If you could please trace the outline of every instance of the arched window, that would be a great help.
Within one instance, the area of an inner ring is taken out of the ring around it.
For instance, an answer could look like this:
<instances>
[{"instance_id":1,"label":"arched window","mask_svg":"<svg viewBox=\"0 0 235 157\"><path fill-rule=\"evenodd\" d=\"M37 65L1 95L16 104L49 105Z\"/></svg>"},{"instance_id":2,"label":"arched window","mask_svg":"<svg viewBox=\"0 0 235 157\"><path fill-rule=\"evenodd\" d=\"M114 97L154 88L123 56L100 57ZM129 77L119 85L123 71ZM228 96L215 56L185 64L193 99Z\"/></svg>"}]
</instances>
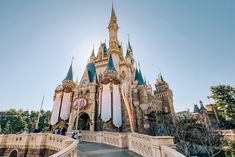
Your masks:
<instances>
[{"instance_id":1,"label":"arched window","mask_svg":"<svg viewBox=\"0 0 235 157\"><path fill-rule=\"evenodd\" d=\"M18 157L18 151L15 149L11 151L9 157Z\"/></svg>"}]
</instances>

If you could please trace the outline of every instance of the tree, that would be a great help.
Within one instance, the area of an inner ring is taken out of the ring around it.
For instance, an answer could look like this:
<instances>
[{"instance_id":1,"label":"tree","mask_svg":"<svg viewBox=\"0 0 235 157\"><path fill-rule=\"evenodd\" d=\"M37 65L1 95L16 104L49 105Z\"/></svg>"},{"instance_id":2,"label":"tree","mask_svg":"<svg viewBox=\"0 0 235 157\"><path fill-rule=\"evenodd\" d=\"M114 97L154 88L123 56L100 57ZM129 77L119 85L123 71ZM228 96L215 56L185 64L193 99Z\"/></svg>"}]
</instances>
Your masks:
<instances>
[{"instance_id":1,"label":"tree","mask_svg":"<svg viewBox=\"0 0 235 157\"><path fill-rule=\"evenodd\" d=\"M211 99L212 97L215 101L215 104L218 108L222 110L222 115L225 119L229 119L234 122L235 120L235 88L231 86L227 85L219 85L215 86L212 86L211 89L212 94Z\"/></svg>"},{"instance_id":2,"label":"tree","mask_svg":"<svg viewBox=\"0 0 235 157\"><path fill-rule=\"evenodd\" d=\"M21 109L19 110L11 109L9 110L0 112L0 133L6 133L4 134L14 133L26 130L30 131L28 132L32 132L35 130L36 124L38 117L39 112L33 111L24 111ZM39 130L49 130L49 118L51 114L51 112L49 111L43 111L42 109L41 114L39 121Z\"/></svg>"},{"instance_id":3,"label":"tree","mask_svg":"<svg viewBox=\"0 0 235 157\"><path fill-rule=\"evenodd\" d=\"M151 132L150 130L150 135L166 135L173 136L175 140L176 144L176 149L183 154L188 157L194 155L195 155L199 156L203 154L207 154L207 156L214 156L220 152L223 145L222 134L211 127L207 127L202 120L198 118L192 118L194 117L182 119L175 117L174 124L172 121L170 116L164 115L164 113L156 113L152 112L147 116L149 117Z\"/></svg>"},{"instance_id":4,"label":"tree","mask_svg":"<svg viewBox=\"0 0 235 157\"><path fill-rule=\"evenodd\" d=\"M3 134L4 133L15 133L25 129L27 124L26 123L22 117L21 116L20 112L17 111L13 109L10 110L9 110L5 112L1 112L1 113L0 117L1 115L0 121Z\"/></svg>"}]
</instances>

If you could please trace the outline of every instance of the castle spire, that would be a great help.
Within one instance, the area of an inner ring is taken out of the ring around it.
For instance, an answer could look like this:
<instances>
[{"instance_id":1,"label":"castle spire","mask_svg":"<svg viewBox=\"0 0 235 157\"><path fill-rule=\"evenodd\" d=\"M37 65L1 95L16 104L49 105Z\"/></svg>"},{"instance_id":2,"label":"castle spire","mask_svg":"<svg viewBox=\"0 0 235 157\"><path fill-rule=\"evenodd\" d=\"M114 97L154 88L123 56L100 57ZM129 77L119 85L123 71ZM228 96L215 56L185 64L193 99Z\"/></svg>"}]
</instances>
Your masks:
<instances>
[{"instance_id":1,"label":"castle spire","mask_svg":"<svg viewBox=\"0 0 235 157\"><path fill-rule=\"evenodd\" d=\"M72 57L71 64L66 76L64 80L69 80L73 81L73 73L72 66L74 58L75 57Z\"/></svg>"},{"instance_id":2,"label":"castle spire","mask_svg":"<svg viewBox=\"0 0 235 157\"><path fill-rule=\"evenodd\" d=\"M117 19L113 4L112 5L111 17L110 19L108 27L109 31L109 48L112 49L118 49L118 45L119 45L117 36L117 32L119 28L117 23Z\"/></svg>"},{"instance_id":3,"label":"castle spire","mask_svg":"<svg viewBox=\"0 0 235 157\"><path fill-rule=\"evenodd\" d=\"M132 49L130 42L130 40L129 33L127 34L128 38L128 43L127 48L126 57L129 56L133 56Z\"/></svg>"},{"instance_id":4,"label":"castle spire","mask_svg":"<svg viewBox=\"0 0 235 157\"><path fill-rule=\"evenodd\" d=\"M93 47L91 56L95 56L94 48L94 44L93 43Z\"/></svg>"},{"instance_id":5,"label":"castle spire","mask_svg":"<svg viewBox=\"0 0 235 157\"><path fill-rule=\"evenodd\" d=\"M130 42L130 37L128 32L128 50L129 48L132 52L132 48Z\"/></svg>"},{"instance_id":6,"label":"castle spire","mask_svg":"<svg viewBox=\"0 0 235 157\"><path fill-rule=\"evenodd\" d=\"M112 1L112 6L111 19L109 20L117 20L114 8L114 5Z\"/></svg>"},{"instance_id":7,"label":"castle spire","mask_svg":"<svg viewBox=\"0 0 235 157\"><path fill-rule=\"evenodd\" d=\"M158 84L163 84L165 82L163 78L161 73L159 74L158 75L157 79L156 79Z\"/></svg>"},{"instance_id":8,"label":"castle spire","mask_svg":"<svg viewBox=\"0 0 235 157\"><path fill-rule=\"evenodd\" d=\"M145 81L144 81L142 73L140 68L139 67L138 80L138 85L144 85L145 83Z\"/></svg>"}]
</instances>

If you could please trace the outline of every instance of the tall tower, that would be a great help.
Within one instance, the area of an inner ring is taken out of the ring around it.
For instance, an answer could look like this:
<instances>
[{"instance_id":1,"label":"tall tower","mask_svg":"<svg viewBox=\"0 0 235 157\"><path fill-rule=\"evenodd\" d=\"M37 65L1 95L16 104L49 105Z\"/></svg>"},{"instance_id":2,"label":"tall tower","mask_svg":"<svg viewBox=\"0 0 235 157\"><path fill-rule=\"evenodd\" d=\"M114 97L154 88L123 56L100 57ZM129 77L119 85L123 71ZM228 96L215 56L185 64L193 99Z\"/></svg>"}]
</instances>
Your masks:
<instances>
[{"instance_id":1,"label":"tall tower","mask_svg":"<svg viewBox=\"0 0 235 157\"><path fill-rule=\"evenodd\" d=\"M109 31L109 46L108 53L111 53L113 58L113 63L119 75L120 70L119 72L120 57L122 53L121 54L122 48L119 44L118 37L118 35L117 37L119 27L117 23L117 19L115 11L113 5L112 6L111 16L108 27Z\"/></svg>"},{"instance_id":2,"label":"tall tower","mask_svg":"<svg viewBox=\"0 0 235 157\"><path fill-rule=\"evenodd\" d=\"M164 81L164 80L161 74L159 74L157 79L156 80L155 89L156 87L155 95L156 95L158 99L162 101L162 111L165 113L170 113L173 117L175 114L175 113L173 105L173 95L172 91L169 87L168 83Z\"/></svg>"},{"instance_id":3,"label":"tall tower","mask_svg":"<svg viewBox=\"0 0 235 157\"><path fill-rule=\"evenodd\" d=\"M62 86L60 85L56 88L55 92L53 110L52 108L51 122L51 126L52 124L54 128L59 127L66 127L66 123L68 122L71 109L72 105L72 99L76 85L75 81L74 83L72 64L73 62L73 58L67 74L65 78L62 82Z\"/></svg>"},{"instance_id":4,"label":"tall tower","mask_svg":"<svg viewBox=\"0 0 235 157\"><path fill-rule=\"evenodd\" d=\"M113 5L112 4L112 9L111 16L108 27L109 31L109 47L110 51L118 51L118 48L119 44L117 35L118 31L119 28L117 23L117 19Z\"/></svg>"}]
</instances>

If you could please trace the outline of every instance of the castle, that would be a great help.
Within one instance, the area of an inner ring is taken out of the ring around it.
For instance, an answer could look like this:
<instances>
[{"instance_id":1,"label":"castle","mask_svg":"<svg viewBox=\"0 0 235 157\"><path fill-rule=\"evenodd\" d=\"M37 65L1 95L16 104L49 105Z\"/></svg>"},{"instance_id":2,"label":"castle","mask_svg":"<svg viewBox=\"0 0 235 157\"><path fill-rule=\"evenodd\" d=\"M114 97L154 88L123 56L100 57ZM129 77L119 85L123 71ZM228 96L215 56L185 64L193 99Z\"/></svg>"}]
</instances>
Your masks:
<instances>
[{"instance_id":1,"label":"castle","mask_svg":"<svg viewBox=\"0 0 235 157\"><path fill-rule=\"evenodd\" d=\"M108 25L109 35L109 40L108 47L105 43L101 43L97 55L95 55L94 47L93 49L80 82L74 80L72 62L65 78L62 82L55 90L53 109L52 108L51 124L53 128L62 127L67 127L68 131L69 131L79 128L83 130L100 131L127 132L134 131L134 132L147 133L149 125L147 114L151 112L161 111L173 116L175 113L173 105L173 94L167 83L163 78L161 74L158 75L155 86L155 90L152 89L151 85L147 84L142 75L141 69L136 66L134 57L134 53L129 38L128 40L127 49L125 55L123 53L123 48L118 39L118 30L119 28L114 8L112 6L111 17Z\"/></svg>"}]
</instances>

